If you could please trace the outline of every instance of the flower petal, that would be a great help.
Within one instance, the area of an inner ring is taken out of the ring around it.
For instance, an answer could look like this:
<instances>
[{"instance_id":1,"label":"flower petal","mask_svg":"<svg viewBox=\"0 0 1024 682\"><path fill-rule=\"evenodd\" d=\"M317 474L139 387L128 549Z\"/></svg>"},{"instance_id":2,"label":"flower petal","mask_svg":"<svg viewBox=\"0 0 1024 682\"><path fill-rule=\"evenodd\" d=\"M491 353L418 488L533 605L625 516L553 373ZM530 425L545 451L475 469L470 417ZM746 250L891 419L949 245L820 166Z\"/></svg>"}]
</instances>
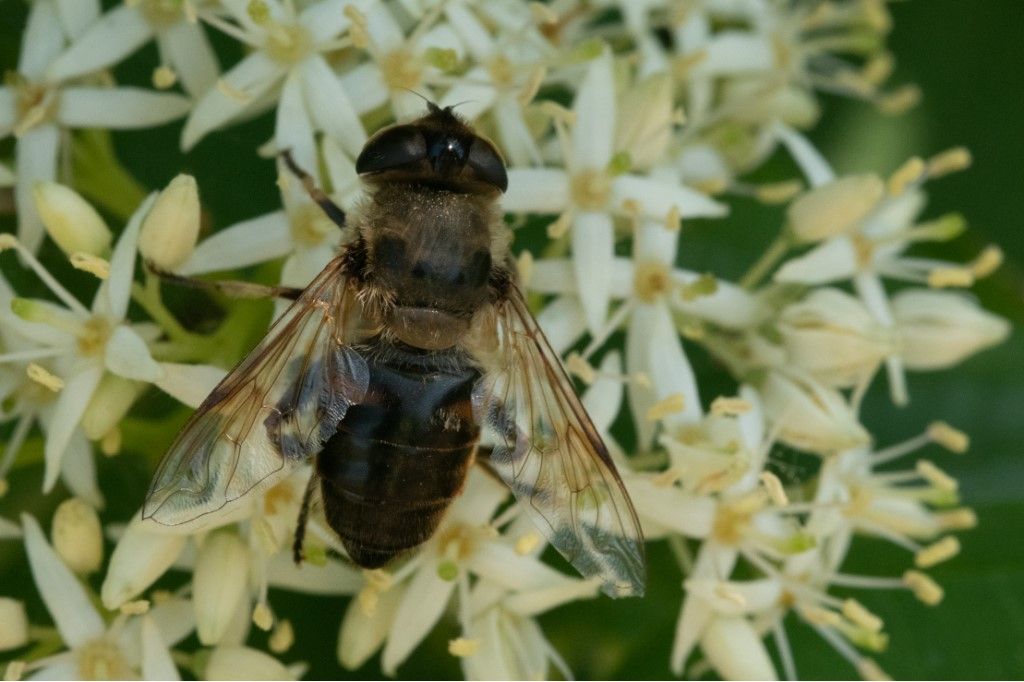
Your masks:
<instances>
[{"instance_id":1,"label":"flower petal","mask_svg":"<svg viewBox=\"0 0 1024 682\"><path fill-rule=\"evenodd\" d=\"M416 571L396 612L381 659L381 666L386 675L393 676L398 666L403 663L430 631L441 617L450 599L456 584L456 580L443 580L437 570L438 558L434 556L424 557L423 565Z\"/></svg>"},{"instance_id":2,"label":"flower petal","mask_svg":"<svg viewBox=\"0 0 1024 682\"><path fill-rule=\"evenodd\" d=\"M111 10L93 24L67 49L60 54L48 67L47 76L50 80L59 81L94 72L117 63L140 47L153 36L153 29L143 16L139 8L122 5Z\"/></svg>"},{"instance_id":3,"label":"flower petal","mask_svg":"<svg viewBox=\"0 0 1024 682\"><path fill-rule=\"evenodd\" d=\"M380 69L375 63L365 62L350 69L340 76L340 81L344 90L360 115L376 109L386 103L389 98L389 90L383 79L383 75Z\"/></svg>"},{"instance_id":4,"label":"flower petal","mask_svg":"<svg viewBox=\"0 0 1024 682\"><path fill-rule=\"evenodd\" d=\"M64 46L65 38L55 7L51 2L33 3L21 41L21 48L17 71L31 81L40 81L48 65Z\"/></svg>"},{"instance_id":5,"label":"flower petal","mask_svg":"<svg viewBox=\"0 0 1024 682\"><path fill-rule=\"evenodd\" d=\"M357 593L364 582L361 573L346 564L332 560L321 566L309 564L296 565L289 553L277 553L268 560L266 568L266 576L268 584L274 587L306 594L333 595L349 595ZM290 525L294 525L293 518Z\"/></svg>"},{"instance_id":6,"label":"flower petal","mask_svg":"<svg viewBox=\"0 0 1024 682\"><path fill-rule=\"evenodd\" d=\"M369 611L365 610L358 598L352 599L347 608L339 634L337 649L338 659L345 668L351 670L361 667L382 645L395 618L396 613L405 591L398 587L392 587L379 595L373 609Z\"/></svg>"},{"instance_id":7,"label":"flower petal","mask_svg":"<svg viewBox=\"0 0 1024 682\"><path fill-rule=\"evenodd\" d=\"M287 216L283 211L275 211L261 216L237 223L221 230L199 243L189 260L179 268L179 272L186 275L193 275L235 269L283 257L291 251L293 244Z\"/></svg>"},{"instance_id":8,"label":"flower petal","mask_svg":"<svg viewBox=\"0 0 1024 682\"><path fill-rule=\"evenodd\" d=\"M316 153L313 125L302 95L302 77L294 70L286 77L278 104L275 125L274 142L277 150L289 150L296 164L311 174L315 179L319 180L319 165Z\"/></svg>"},{"instance_id":9,"label":"flower petal","mask_svg":"<svg viewBox=\"0 0 1024 682\"><path fill-rule=\"evenodd\" d=\"M133 87L101 88L74 87L64 89L58 118L63 125L75 128L103 128L122 129L145 128L165 123L183 116L191 106L190 100L178 94L157 92Z\"/></svg>"},{"instance_id":10,"label":"flower petal","mask_svg":"<svg viewBox=\"0 0 1024 682\"><path fill-rule=\"evenodd\" d=\"M213 649L205 670L205 677L209 680L291 680L295 677L275 658L264 652L244 646L221 646Z\"/></svg>"},{"instance_id":11,"label":"flower petal","mask_svg":"<svg viewBox=\"0 0 1024 682\"><path fill-rule=\"evenodd\" d=\"M80 429L75 429L62 458L61 467L61 478L74 495L85 500L94 507L101 509L104 505L104 499L98 487L95 464L93 459L92 446Z\"/></svg>"},{"instance_id":12,"label":"flower petal","mask_svg":"<svg viewBox=\"0 0 1024 682\"><path fill-rule=\"evenodd\" d=\"M616 122L615 89L610 51L606 47L600 56L591 61L574 100L573 109L576 119L572 129L572 157L568 161L573 173L585 169L604 170L612 156Z\"/></svg>"},{"instance_id":13,"label":"flower petal","mask_svg":"<svg viewBox=\"0 0 1024 682\"><path fill-rule=\"evenodd\" d=\"M153 359L145 342L137 333L128 326L120 325L115 329L106 345L105 362L107 369L115 374L130 379L148 382L155 382L163 377L164 372L161 366Z\"/></svg>"},{"instance_id":14,"label":"flower petal","mask_svg":"<svg viewBox=\"0 0 1024 682\"><path fill-rule=\"evenodd\" d=\"M29 564L37 588L64 642L71 648L76 648L102 635L105 629L103 621L75 576L63 563L48 543L36 520L28 514L22 514L21 518Z\"/></svg>"},{"instance_id":15,"label":"flower petal","mask_svg":"<svg viewBox=\"0 0 1024 682\"><path fill-rule=\"evenodd\" d=\"M316 126L325 133L340 142L345 151L354 157L359 154L367 139L365 130L348 94L322 57L318 55L306 60L299 68L302 76L302 88L307 108Z\"/></svg>"},{"instance_id":16,"label":"flower petal","mask_svg":"<svg viewBox=\"0 0 1024 682\"><path fill-rule=\"evenodd\" d=\"M350 24L350 20L344 11L347 5L352 4L351 0L322 0L304 8L299 16L299 21L310 33L311 39L315 45L332 39L347 29Z\"/></svg>"},{"instance_id":17,"label":"flower petal","mask_svg":"<svg viewBox=\"0 0 1024 682\"><path fill-rule=\"evenodd\" d=\"M262 52L254 52L246 57L222 77L230 91L244 93L244 97L238 98L230 96L217 87L212 88L197 102L190 115L182 132L182 148L187 151L209 132L223 125L243 112L256 100L273 87L284 73L284 68Z\"/></svg>"},{"instance_id":18,"label":"flower petal","mask_svg":"<svg viewBox=\"0 0 1024 682\"><path fill-rule=\"evenodd\" d=\"M818 285L850 278L859 270L857 251L852 241L847 236L839 236L818 245L800 256L788 260L775 272L774 279L778 282L794 282L812 285Z\"/></svg>"},{"instance_id":19,"label":"flower petal","mask_svg":"<svg viewBox=\"0 0 1024 682\"><path fill-rule=\"evenodd\" d=\"M240 604L245 604L248 585L249 550L237 534L230 530L217 530L206 536L199 550L193 578L193 604L196 616L197 637L205 645L210 646L220 643L228 631Z\"/></svg>"},{"instance_id":20,"label":"flower petal","mask_svg":"<svg viewBox=\"0 0 1024 682\"><path fill-rule=\"evenodd\" d=\"M192 97L197 98L214 88L219 74L219 68L216 56L208 39L200 24L193 24L188 21L180 21L167 28L159 37L161 50L180 78L183 87Z\"/></svg>"},{"instance_id":21,"label":"flower petal","mask_svg":"<svg viewBox=\"0 0 1024 682\"><path fill-rule=\"evenodd\" d=\"M126 316L131 290L135 275L135 266L138 238L143 219L147 216L158 195L155 191L136 209L124 231L119 238L110 259L110 273L105 289L101 288L101 292L105 291L105 302L103 300L104 294L98 293L93 305L93 311L97 313L102 312L117 320L122 320Z\"/></svg>"},{"instance_id":22,"label":"flower petal","mask_svg":"<svg viewBox=\"0 0 1024 682\"><path fill-rule=\"evenodd\" d=\"M79 39L87 28L97 21L100 15L101 9L99 0L54 0L58 15L66 33L73 40Z\"/></svg>"},{"instance_id":23,"label":"flower petal","mask_svg":"<svg viewBox=\"0 0 1024 682\"><path fill-rule=\"evenodd\" d=\"M673 208L679 211L680 216L684 218L697 217L716 217L725 215L728 211L726 206L711 199L704 194L681 183L677 182L634 175L621 175L612 182L612 195L615 206L627 201L635 203L645 215L657 219L664 219Z\"/></svg>"},{"instance_id":24,"label":"flower petal","mask_svg":"<svg viewBox=\"0 0 1024 682\"><path fill-rule=\"evenodd\" d=\"M774 128L775 135L781 141L802 171L810 186L815 187L829 183L835 179L835 174L830 165L806 137L784 124L777 122Z\"/></svg>"},{"instance_id":25,"label":"flower petal","mask_svg":"<svg viewBox=\"0 0 1024 682\"><path fill-rule=\"evenodd\" d=\"M569 207L569 180L565 170L550 168L537 169L513 168L508 170L508 190L501 198L502 207L506 212L559 213Z\"/></svg>"},{"instance_id":26,"label":"flower petal","mask_svg":"<svg viewBox=\"0 0 1024 682\"><path fill-rule=\"evenodd\" d=\"M137 514L126 529L112 553L106 576L101 589L101 600L107 609L113 610L142 593L170 567L182 552L188 539L188 535L168 532L154 532L142 526L140 519Z\"/></svg>"},{"instance_id":27,"label":"flower petal","mask_svg":"<svg viewBox=\"0 0 1024 682\"><path fill-rule=\"evenodd\" d=\"M555 299L544 308L537 316L537 320L553 349L560 354L564 352L580 338L586 329L586 320L581 306L576 298L564 296Z\"/></svg>"},{"instance_id":28,"label":"flower petal","mask_svg":"<svg viewBox=\"0 0 1024 682\"><path fill-rule=\"evenodd\" d=\"M73 369L57 399L48 426L44 448L45 470L43 492L51 491L61 469L61 462L66 449L96 388L99 384L104 368L96 363L84 363Z\"/></svg>"},{"instance_id":29,"label":"flower petal","mask_svg":"<svg viewBox=\"0 0 1024 682\"><path fill-rule=\"evenodd\" d=\"M145 615L142 619L142 635L141 639L142 669L143 679L150 680L180 680L180 675L172 659L169 651L162 637L158 626L152 617Z\"/></svg>"},{"instance_id":30,"label":"flower petal","mask_svg":"<svg viewBox=\"0 0 1024 682\"><path fill-rule=\"evenodd\" d=\"M193 365L178 363L159 363L162 370L162 376L154 382L156 386L184 404L194 408L198 407L212 391L215 386L225 377L226 371L221 368L208 365Z\"/></svg>"},{"instance_id":31,"label":"flower petal","mask_svg":"<svg viewBox=\"0 0 1024 682\"><path fill-rule=\"evenodd\" d=\"M763 641L746 618L739 617L716 617L711 620L701 639L701 646L710 663L724 679L735 680L778 680L778 675L774 668Z\"/></svg>"},{"instance_id":32,"label":"flower petal","mask_svg":"<svg viewBox=\"0 0 1024 682\"><path fill-rule=\"evenodd\" d=\"M582 212L576 215L572 232L573 268L577 284L577 290L591 333L595 334L599 332L605 323L610 296L610 279L605 275L611 271L614 254L614 236L611 218L606 213Z\"/></svg>"},{"instance_id":33,"label":"flower petal","mask_svg":"<svg viewBox=\"0 0 1024 682\"><path fill-rule=\"evenodd\" d=\"M29 251L37 251L44 235L43 227L39 217L32 194L32 187L38 182L51 181L55 179L60 145L60 131L55 124L46 124L27 131L17 142L16 151L16 170L15 201L18 211L18 237Z\"/></svg>"}]
</instances>

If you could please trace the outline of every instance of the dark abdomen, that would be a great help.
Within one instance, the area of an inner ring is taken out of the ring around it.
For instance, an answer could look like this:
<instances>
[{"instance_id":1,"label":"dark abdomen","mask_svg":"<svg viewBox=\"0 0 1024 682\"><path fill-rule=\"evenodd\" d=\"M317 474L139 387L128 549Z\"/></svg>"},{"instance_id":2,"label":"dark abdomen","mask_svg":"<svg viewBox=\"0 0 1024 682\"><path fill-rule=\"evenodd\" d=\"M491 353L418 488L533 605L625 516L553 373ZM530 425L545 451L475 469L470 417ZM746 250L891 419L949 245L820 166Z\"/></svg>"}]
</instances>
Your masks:
<instances>
[{"instance_id":1,"label":"dark abdomen","mask_svg":"<svg viewBox=\"0 0 1024 682\"><path fill-rule=\"evenodd\" d=\"M341 539L354 562L368 568L383 566L396 556L430 538L448 506L463 486L479 430L473 419L470 396L480 372L462 363L451 353L420 353L379 345L365 355L371 372L368 393L362 404L352 406L316 460L326 519Z\"/></svg>"}]
</instances>

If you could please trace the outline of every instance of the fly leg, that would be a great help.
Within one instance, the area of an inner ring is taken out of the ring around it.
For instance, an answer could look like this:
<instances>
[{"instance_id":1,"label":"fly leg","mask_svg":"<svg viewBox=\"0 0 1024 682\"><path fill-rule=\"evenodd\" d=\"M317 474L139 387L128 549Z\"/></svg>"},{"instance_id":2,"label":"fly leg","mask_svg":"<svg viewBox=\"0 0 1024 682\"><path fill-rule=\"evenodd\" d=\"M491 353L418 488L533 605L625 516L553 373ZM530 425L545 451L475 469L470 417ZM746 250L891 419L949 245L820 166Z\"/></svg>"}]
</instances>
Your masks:
<instances>
[{"instance_id":1,"label":"fly leg","mask_svg":"<svg viewBox=\"0 0 1024 682\"><path fill-rule=\"evenodd\" d=\"M208 291L214 291L233 298L249 299L268 298L282 298L290 300L296 300L303 292L302 288L282 286L270 286L234 280L207 280L189 277L169 272L160 268L150 261L146 261L146 268L166 282L183 287Z\"/></svg>"},{"instance_id":2,"label":"fly leg","mask_svg":"<svg viewBox=\"0 0 1024 682\"><path fill-rule=\"evenodd\" d=\"M297 165L293 159L289 150L281 151L281 156L290 171L299 178L310 197L339 228L344 228L346 224L346 215L344 210L340 207L317 186L315 180L304 170Z\"/></svg>"},{"instance_id":3,"label":"fly leg","mask_svg":"<svg viewBox=\"0 0 1024 682\"><path fill-rule=\"evenodd\" d=\"M294 536L293 548L293 560L296 565L301 565L305 557L303 548L306 529L312 496L318 479L317 475L313 473L310 478L304 493Z\"/></svg>"}]
</instances>

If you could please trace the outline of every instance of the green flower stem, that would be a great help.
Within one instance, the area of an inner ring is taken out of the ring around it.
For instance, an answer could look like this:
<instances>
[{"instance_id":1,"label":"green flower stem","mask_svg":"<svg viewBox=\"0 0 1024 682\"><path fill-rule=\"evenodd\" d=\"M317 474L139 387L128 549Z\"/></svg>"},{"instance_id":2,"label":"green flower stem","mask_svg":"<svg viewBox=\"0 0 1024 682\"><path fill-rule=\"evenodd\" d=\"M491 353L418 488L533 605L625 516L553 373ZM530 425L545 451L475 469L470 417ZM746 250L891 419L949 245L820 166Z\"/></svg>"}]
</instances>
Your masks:
<instances>
[{"instance_id":1,"label":"green flower stem","mask_svg":"<svg viewBox=\"0 0 1024 682\"><path fill-rule=\"evenodd\" d=\"M145 284L132 283L132 298L165 332L172 341L152 343L152 353L160 359L167 361L178 361L203 359L212 353L216 347L215 337L196 334L185 329L164 305L161 298L158 278L147 272L145 276Z\"/></svg>"},{"instance_id":2,"label":"green flower stem","mask_svg":"<svg viewBox=\"0 0 1024 682\"><path fill-rule=\"evenodd\" d=\"M146 188L126 170L117 158L109 131L93 129L79 131L74 135L71 156L75 188L93 203L101 207L126 222L147 195Z\"/></svg>"},{"instance_id":3,"label":"green flower stem","mask_svg":"<svg viewBox=\"0 0 1024 682\"><path fill-rule=\"evenodd\" d=\"M744 288L749 290L755 288L763 280L790 248L791 240L788 230L784 230L772 243L758 260L741 279L739 283Z\"/></svg>"}]
</instances>

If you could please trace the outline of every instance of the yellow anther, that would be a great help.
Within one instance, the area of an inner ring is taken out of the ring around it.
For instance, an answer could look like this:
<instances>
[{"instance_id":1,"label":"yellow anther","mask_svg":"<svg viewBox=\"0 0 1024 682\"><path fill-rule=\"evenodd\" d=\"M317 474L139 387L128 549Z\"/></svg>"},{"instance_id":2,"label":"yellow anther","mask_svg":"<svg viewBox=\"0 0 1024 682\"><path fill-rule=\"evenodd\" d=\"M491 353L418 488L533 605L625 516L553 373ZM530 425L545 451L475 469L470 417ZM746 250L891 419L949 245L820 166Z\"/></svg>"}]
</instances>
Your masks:
<instances>
[{"instance_id":1,"label":"yellow anther","mask_svg":"<svg viewBox=\"0 0 1024 682\"><path fill-rule=\"evenodd\" d=\"M923 160L918 157L913 157L909 159L892 174L888 181L888 190L890 195L895 196L901 196L909 186L916 183L923 178L926 172L926 166Z\"/></svg>"},{"instance_id":2,"label":"yellow anther","mask_svg":"<svg viewBox=\"0 0 1024 682\"><path fill-rule=\"evenodd\" d=\"M593 383L596 377L595 369L577 353L573 352L568 357L566 361L566 366L569 372L581 379L585 384L589 385Z\"/></svg>"},{"instance_id":3,"label":"yellow anther","mask_svg":"<svg viewBox=\"0 0 1024 682\"><path fill-rule=\"evenodd\" d=\"M516 259L516 264L521 286L523 289L527 289L533 273L534 259L533 253L528 250L523 250Z\"/></svg>"},{"instance_id":4,"label":"yellow anther","mask_svg":"<svg viewBox=\"0 0 1024 682\"><path fill-rule=\"evenodd\" d=\"M393 583L393 578L391 574L381 569L363 570L364 578L368 586L373 589L380 591L385 591L390 588Z\"/></svg>"},{"instance_id":5,"label":"yellow anther","mask_svg":"<svg viewBox=\"0 0 1024 682\"><path fill-rule=\"evenodd\" d=\"M843 602L842 609L842 614L853 623L871 632L880 632L884 624L882 620L854 599L847 599Z\"/></svg>"},{"instance_id":6,"label":"yellow anther","mask_svg":"<svg viewBox=\"0 0 1024 682\"><path fill-rule=\"evenodd\" d=\"M763 184L755 188L754 195L757 200L765 204L772 205L782 204L788 202L800 193L804 188L803 182L797 180L786 181Z\"/></svg>"},{"instance_id":7,"label":"yellow anther","mask_svg":"<svg viewBox=\"0 0 1024 682\"><path fill-rule=\"evenodd\" d=\"M958 539L952 536L946 536L938 541L918 551L915 556L915 565L920 568L928 568L943 562L952 558L960 552L961 546Z\"/></svg>"},{"instance_id":8,"label":"yellow anther","mask_svg":"<svg viewBox=\"0 0 1024 682\"><path fill-rule=\"evenodd\" d=\"M812 624L833 627L838 626L842 621L841 617L833 611L816 606L806 606L798 608L802 617L808 622Z\"/></svg>"},{"instance_id":9,"label":"yellow anther","mask_svg":"<svg viewBox=\"0 0 1024 682\"><path fill-rule=\"evenodd\" d=\"M26 373L29 379L37 383L55 393L63 389L65 384L63 380L36 363L29 363L26 369Z\"/></svg>"},{"instance_id":10,"label":"yellow anther","mask_svg":"<svg viewBox=\"0 0 1024 682\"><path fill-rule=\"evenodd\" d=\"M151 79L155 88L162 90L170 88L177 82L178 78L177 74L171 66L161 65L154 69Z\"/></svg>"},{"instance_id":11,"label":"yellow anther","mask_svg":"<svg viewBox=\"0 0 1024 682\"><path fill-rule=\"evenodd\" d=\"M233 86L224 79L219 79L216 84L217 90L226 97L235 101L241 104L248 104L252 98L250 94Z\"/></svg>"},{"instance_id":12,"label":"yellow anther","mask_svg":"<svg viewBox=\"0 0 1024 682\"><path fill-rule=\"evenodd\" d=\"M714 592L717 596L742 608L746 607L748 602L745 596L725 583L719 583L715 588Z\"/></svg>"},{"instance_id":13,"label":"yellow anther","mask_svg":"<svg viewBox=\"0 0 1024 682\"><path fill-rule=\"evenodd\" d=\"M930 440L940 445L953 453L962 454L966 452L970 445L970 440L967 434L957 429L942 421L936 421L929 425L927 430L927 434Z\"/></svg>"},{"instance_id":14,"label":"yellow anther","mask_svg":"<svg viewBox=\"0 0 1024 682\"><path fill-rule=\"evenodd\" d=\"M926 605L934 606L940 603L944 597L944 591L942 587L926 574L915 570L909 570L904 573L902 578L905 585L912 591L916 598Z\"/></svg>"},{"instance_id":15,"label":"yellow anther","mask_svg":"<svg viewBox=\"0 0 1024 682\"><path fill-rule=\"evenodd\" d=\"M531 102L536 96L547 74L546 68L542 66L538 66L532 70L517 95L517 101L521 106L525 106Z\"/></svg>"},{"instance_id":16,"label":"yellow anther","mask_svg":"<svg viewBox=\"0 0 1024 682\"><path fill-rule=\"evenodd\" d=\"M16 248L18 245L18 240L13 234L7 233L0 233L0 252L9 249Z\"/></svg>"},{"instance_id":17,"label":"yellow anther","mask_svg":"<svg viewBox=\"0 0 1024 682\"><path fill-rule=\"evenodd\" d=\"M651 422L656 422L670 415L684 411L685 405L684 396L680 393L674 393L659 401L647 410L646 419Z\"/></svg>"},{"instance_id":18,"label":"yellow anther","mask_svg":"<svg viewBox=\"0 0 1024 682\"><path fill-rule=\"evenodd\" d=\"M99 442L100 449L103 454L108 457L112 457L120 452L122 445L122 433L119 427L115 426L102 436Z\"/></svg>"},{"instance_id":19,"label":"yellow anther","mask_svg":"<svg viewBox=\"0 0 1024 682\"><path fill-rule=\"evenodd\" d=\"M108 261L102 258L86 253L78 252L72 254L69 258L71 265L77 269L87 272L102 280L108 280L110 273L110 265Z\"/></svg>"},{"instance_id":20,"label":"yellow anther","mask_svg":"<svg viewBox=\"0 0 1024 682\"><path fill-rule=\"evenodd\" d=\"M539 534L533 531L531 531L524 534L517 539L515 545L515 550L518 554L523 556L531 554L541 543L541 538Z\"/></svg>"},{"instance_id":21,"label":"yellow anther","mask_svg":"<svg viewBox=\"0 0 1024 682\"><path fill-rule=\"evenodd\" d=\"M888 53L882 53L870 59L861 71L861 77L866 81L876 86L880 85L886 81L891 76L894 66L894 61L892 55Z\"/></svg>"},{"instance_id":22,"label":"yellow anther","mask_svg":"<svg viewBox=\"0 0 1024 682\"><path fill-rule=\"evenodd\" d=\"M912 84L908 84L880 97L876 100L876 104L879 110L887 114L897 114L904 113L918 104L921 99L921 92L920 88Z\"/></svg>"},{"instance_id":23,"label":"yellow anther","mask_svg":"<svg viewBox=\"0 0 1024 682\"><path fill-rule=\"evenodd\" d=\"M780 480L774 473L767 471L763 471L759 476L759 478L773 504L780 507L788 506L789 500L784 488Z\"/></svg>"},{"instance_id":24,"label":"yellow anther","mask_svg":"<svg viewBox=\"0 0 1024 682\"><path fill-rule=\"evenodd\" d=\"M967 288L973 285L975 281L974 273L969 268L955 267L946 267L942 268L937 268L929 272L927 278L928 286L934 288Z\"/></svg>"},{"instance_id":25,"label":"yellow anther","mask_svg":"<svg viewBox=\"0 0 1024 682\"><path fill-rule=\"evenodd\" d=\"M717 416L737 416L748 413L753 407L751 403L745 399L734 397L719 396L712 401L710 408L711 414Z\"/></svg>"},{"instance_id":26,"label":"yellow anther","mask_svg":"<svg viewBox=\"0 0 1024 682\"><path fill-rule=\"evenodd\" d=\"M261 601L256 604L252 614L252 622L259 628L264 631L268 631L273 627L274 621L272 613L268 605L265 602Z\"/></svg>"},{"instance_id":27,"label":"yellow anther","mask_svg":"<svg viewBox=\"0 0 1024 682\"><path fill-rule=\"evenodd\" d=\"M271 651L276 654L281 654L289 650L294 643L295 639L293 626L288 619L283 619L276 624L268 642L268 646Z\"/></svg>"},{"instance_id":28,"label":"yellow anther","mask_svg":"<svg viewBox=\"0 0 1024 682\"><path fill-rule=\"evenodd\" d=\"M966 147L956 147L935 155L928 160L927 169L928 175L933 178L940 177L952 173L961 171L969 168L973 160L971 153Z\"/></svg>"},{"instance_id":29,"label":"yellow anther","mask_svg":"<svg viewBox=\"0 0 1024 682\"><path fill-rule=\"evenodd\" d=\"M457 638L450 641L448 645L449 653L453 656L461 658L469 657L476 653L480 645L479 639Z\"/></svg>"},{"instance_id":30,"label":"yellow anther","mask_svg":"<svg viewBox=\"0 0 1024 682\"><path fill-rule=\"evenodd\" d=\"M8 663L4 671L3 678L6 682L13 682L22 679L27 667L27 662L23 660L14 660Z\"/></svg>"},{"instance_id":31,"label":"yellow anther","mask_svg":"<svg viewBox=\"0 0 1024 682\"><path fill-rule=\"evenodd\" d=\"M127 615L141 615L147 613L150 608L150 601L143 599L130 601L121 605L119 609L120 613Z\"/></svg>"},{"instance_id":32,"label":"yellow anther","mask_svg":"<svg viewBox=\"0 0 1024 682\"><path fill-rule=\"evenodd\" d=\"M964 507L934 513L936 520L943 529L950 530L967 530L975 528L978 522L977 515L973 509Z\"/></svg>"},{"instance_id":33,"label":"yellow anther","mask_svg":"<svg viewBox=\"0 0 1024 682\"><path fill-rule=\"evenodd\" d=\"M918 460L915 467L918 474L928 482L937 488L944 491L953 492L958 491L958 481L954 478L943 471L933 463L927 460Z\"/></svg>"},{"instance_id":34,"label":"yellow anther","mask_svg":"<svg viewBox=\"0 0 1024 682\"><path fill-rule=\"evenodd\" d=\"M970 265L971 271L976 279L981 279L987 277L995 272L1002 264L1004 260L1004 253L998 246L990 245L984 249Z\"/></svg>"},{"instance_id":35,"label":"yellow anther","mask_svg":"<svg viewBox=\"0 0 1024 682\"><path fill-rule=\"evenodd\" d=\"M568 212L562 214L554 221L547 226L547 234L550 239L558 239L567 234L572 224L572 214Z\"/></svg>"},{"instance_id":36,"label":"yellow anther","mask_svg":"<svg viewBox=\"0 0 1024 682\"><path fill-rule=\"evenodd\" d=\"M379 600L379 592L371 587L366 587L357 594L357 602L361 613L368 618L372 618L375 614Z\"/></svg>"}]
</instances>

